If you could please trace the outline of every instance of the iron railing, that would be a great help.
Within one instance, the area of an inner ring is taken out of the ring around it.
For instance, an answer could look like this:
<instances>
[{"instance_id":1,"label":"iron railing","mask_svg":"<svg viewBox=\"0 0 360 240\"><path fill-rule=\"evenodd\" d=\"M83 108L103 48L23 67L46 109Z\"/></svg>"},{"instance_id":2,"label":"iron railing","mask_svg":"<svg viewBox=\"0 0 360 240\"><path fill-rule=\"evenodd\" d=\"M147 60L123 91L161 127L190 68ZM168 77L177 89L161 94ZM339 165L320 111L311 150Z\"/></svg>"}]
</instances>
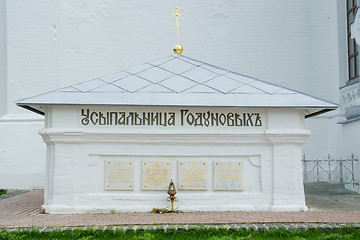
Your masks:
<instances>
[{"instance_id":1,"label":"iron railing","mask_svg":"<svg viewBox=\"0 0 360 240\"><path fill-rule=\"evenodd\" d=\"M329 155L323 159L306 159L305 155L303 155L303 163L304 183L336 183L358 185L360 180L356 179L357 174L355 172L355 164L358 164L359 160L353 153L350 157L343 159L334 159Z\"/></svg>"}]
</instances>

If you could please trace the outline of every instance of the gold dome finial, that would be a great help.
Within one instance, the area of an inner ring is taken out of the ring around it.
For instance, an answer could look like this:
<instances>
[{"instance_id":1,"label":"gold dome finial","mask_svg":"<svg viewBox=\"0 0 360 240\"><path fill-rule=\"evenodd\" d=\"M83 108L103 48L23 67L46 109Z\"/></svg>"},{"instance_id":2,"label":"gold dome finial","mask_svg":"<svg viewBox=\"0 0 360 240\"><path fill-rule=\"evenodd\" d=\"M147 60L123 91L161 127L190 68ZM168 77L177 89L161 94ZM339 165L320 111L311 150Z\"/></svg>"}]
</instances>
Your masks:
<instances>
[{"instance_id":1,"label":"gold dome finial","mask_svg":"<svg viewBox=\"0 0 360 240\"><path fill-rule=\"evenodd\" d=\"M183 52L183 48L180 44L176 44L178 45L175 45L173 49L174 53L179 54L181 54Z\"/></svg>"},{"instance_id":2,"label":"gold dome finial","mask_svg":"<svg viewBox=\"0 0 360 240\"><path fill-rule=\"evenodd\" d=\"M179 43L179 31L178 29L180 25L178 20L180 16L185 16L185 14L182 14L178 13L178 7L176 7L176 11L175 14L169 14L169 16L174 16L176 17L176 21L175 25L177 28L177 43L173 49L173 51L177 54L181 54L183 52L183 48Z\"/></svg>"}]
</instances>

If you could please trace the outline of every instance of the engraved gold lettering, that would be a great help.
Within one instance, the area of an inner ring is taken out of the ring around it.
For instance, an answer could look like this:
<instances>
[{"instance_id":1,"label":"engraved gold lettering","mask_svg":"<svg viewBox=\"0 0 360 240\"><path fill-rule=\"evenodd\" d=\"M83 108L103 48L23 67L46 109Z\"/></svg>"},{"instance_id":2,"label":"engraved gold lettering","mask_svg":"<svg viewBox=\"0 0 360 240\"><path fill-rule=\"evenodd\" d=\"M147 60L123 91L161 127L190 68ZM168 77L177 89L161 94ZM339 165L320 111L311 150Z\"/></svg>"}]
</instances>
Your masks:
<instances>
[{"instance_id":1,"label":"engraved gold lettering","mask_svg":"<svg viewBox=\"0 0 360 240\"><path fill-rule=\"evenodd\" d=\"M160 119L159 117L159 122L161 126L162 124L165 128L167 125L167 113L164 113L164 117L162 117L162 113L159 113Z\"/></svg>"},{"instance_id":2,"label":"engraved gold lettering","mask_svg":"<svg viewBox=\"0 0 360 240\"><path fill-rule=\"evenodd\" d=\"M134 113L132 112L130 112L126 118L126 125L134 125Z\"/></svg>"},{"instance_id":3,"label":"engraved gold lettering","mask_svg":"<svg viewBox=\"0 0 360 240\"><path fill-rule=\"evenodd\" d=\"M166 123L170 126L175 126L175 113L174 112L170 112L169 115L168 123Z\"/></svg>"},{"instance_id":4,"label":"engraved gold lettering","mask_svg":"<svg viewBox=\"0 0 360 240\"><path fill-rule=\"evenodd\" d=\"M247 122L247 126L254 126L252 119L253 114L247 113L247 119L248 117Z\"/></svg>"},{"instance_id":5,"label":"engraved gold lettering","mask_svg":"<svg viewBox=\"0 0 360 240\"><path fill-rule=\"evenodd\" d=\"M228 113L227 116L227 125L230 126L234 126L234 114L232 113Z\"/></svg>"},{"instance_id":6,"label":"engraved gold lettering","mask_svg":"<svg viewBox=\"0 0 360 240\"><path fill-rule=\"evenodd\" d=\"M143 112L143 125L146 125L146 121L148 126L149 125L151 124L150 118L151 120L151 116L150 112L147 113Z\"/></svg>"},{"instance_id":7,"label":"engraved gold lettering","mask_svg":"<svg viewBox=\"0 0 360 240\"><path fill-rule=\"evenodd\" d=\"M113 125L114 122L116 126L118 123L117 118L118 120L118 113L116 112L110 112L110 120L109 125Z\"/></svg>"},{"instance_id":8,"label":"engraved gold lettering","mask_svg":"<svg viewBox=\"0 0 360 240\"><path fill-rule=\"evenodd\" d=\"M135 116L134 117L135 121L135 125L142 125L142 119L140 118L138 113L136 112L135 111Z\"/></svg>"},{"instance_id":9,"label":"engraved gold lettering","mask_svg":"<svg viewBox=\"0 0 360 240\"><path fill-rule=\"evenodd\" d=\"M208 127L210 123L209 118L210 120L210 111L209 111L205 113L203 113L204 121L204 125Z\"/></svg>"},{"instance_id":10,"label":"engraved gold lettering","mask_svg":"<svg viewBox=\"0 0 360 240\"><path fill-rule=\"evenodd\" d=\"M157 124L158 126L158 113L153 113L152 111L151 116L151 125L154 125L154 121L156 126Z\"/></svg>"},{"instance_id":11,"label":"engraved gold lettering","mask_svg":"<svg viewBox=\"0 0 360 240\"><path fill-rule=\"evenodd\" d=\"M119 116L118 123L120 125L125 125L126 123L125 112L119 112Z\"/></svg>"},{"instance_id":12,"label":"engraved gold lettering","mask_svg":"<svg viewBox=\"0 0 360 240\"><path fill-rule=\"evenodd\" d=\"M225 114L221 113L219 116L219 123L223 126L224 126L226 122L226 118Z\"/></svg>"},{"instance_id":13,"label":"engraved gold lettering","mask_svg":"<svg viewBox=\"0 0 360 240\"><path fill-rule=\"evenodd\" d=\"M81 109L81 116L84 117L81 121L82 124L84 125L88 125L89 123L89 116L90 112L89 114L89 109L86 110L86 112L84 112L84 109Z\"/></svg>"},{"instance_id":14,"label":"engraved gold lettering","mask_svg":"<svg viewBox=\"0 0 360 240\"><path fill-rule=\"evenodd\" d=\"M195 127L198 126L203 126L203 124L202 113L196 113L196 117L194 125Z\"/></svg>"},{"instance_id":15,"label":"engraved gold lettering","mask_svg":"<svg viewBox=\"0 0 360 240\"><path fill-rule=\"evenodd\" d=\"M243 122L239 114L235 113L235 126L243 126Z\"/></svg>"},{"instance_id":16,"label":"engraved gold lettering","mask_svg":"<svg viewBox=\"0 0 360 240\"><path fill-rule=\"evenodd\" d=\"M176 120L177 114L180 114L180 125L183 126L205 127L226 126L253 126L258 127L263 126L262 121L261 114L259 113L244 112L240 113L232 112L226 112L214 113L209 111L205 112L193 112L184 109L180 110L180 113L170 112L133 112L91 111L88 109L81 109L81 118L80 123L85 126L90 124L95 125L107 125L114 126L112 125L138 126L142 125L153 126L161 126L165 127L170 126L175 126L177 122Z\"/></svg>"},{"instance_id":17,"label":"engraved gold lettering","mask_svg":"<svg viewBox=\"0 0 360 240\"><path fill-rule=\"evenodd\" d=\"M99 125L106 125L106 118L101 111L100 113L99 111Z\"/></svg>"},{"instance_id":18,"label":"engraved gold lettering","mask_svg":"<svg viewBox=\"0 0 360 240\"><path fill-rule=\"evenodd\" d=\"M97 119L98 115L96 112L92 112L90 115L90 119L94 126L95 125L98 123L98 117ZM95 120L94 118L95 115Z\"/></svg>"},{"instance_id":19,"label":"engraved gold lettering","mask_svg":"<svg viewBox=\"0 0 360 240\"><path fill-rule=\"evenodd\" d=\"M181 114L181 124L183 127L184 123L184 119L186 115L189 110L180 110Z\"/></svg>"},{"instance_id":20,"label":"engraved gold lettering","mask_svg":"<svg viewBox=\"0 0 360 240\"><path fill-rule=\"evenodd\" d=\"M262 123L261 118L259 113L255 113L256 118L255 122L255 126L262 126Z\"/></svg>"},{"instance_id":21,"label":"engraved gold lettering","mask_svg":"<svg viewBox=\"0 0 360 240\"><path fill-rule=\"evenodd\" d=\"M217 127L219 124L219 122L218 113L211 113L211 125L214 126L215 122ZM215 118L214 116L215 114Z\"/></svg>"},{"instance_id":22,"label":"engraved gold lettering","mask_svg":"<svg viewBox=\"0 0 360 240\"><path fill-rule=\"evenodd\" d=\"M187 116L186 120L187 120L188 125L190 125L190 126L194 124L195 117L194 116L192 113L189 113Z\"/></svg>"}]
</instances>

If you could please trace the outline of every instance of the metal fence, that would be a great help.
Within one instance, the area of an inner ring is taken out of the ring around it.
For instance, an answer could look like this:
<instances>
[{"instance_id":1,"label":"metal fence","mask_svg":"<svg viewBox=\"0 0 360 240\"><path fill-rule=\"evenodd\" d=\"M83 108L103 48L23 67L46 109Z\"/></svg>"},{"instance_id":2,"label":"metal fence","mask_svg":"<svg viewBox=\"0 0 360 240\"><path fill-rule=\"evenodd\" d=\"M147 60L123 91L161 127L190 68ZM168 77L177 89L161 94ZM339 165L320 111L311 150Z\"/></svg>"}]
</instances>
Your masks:
<instances>
[{"instance_id":1,"label":"metal fence","mask_svg":"<svg viewBox=\"0 0 360 240\"><path fill-rule=\"evenodd\" d=\"M355 172L355 165L358 164L359 160L353 153L350 157L343 159L334 159L329 155L323 159L306 159L305 154L303 157L303 163L304 183L337 183L346 184L359 185L359 180L355 178L358 176Z\"/></svg>"}]
</instances>

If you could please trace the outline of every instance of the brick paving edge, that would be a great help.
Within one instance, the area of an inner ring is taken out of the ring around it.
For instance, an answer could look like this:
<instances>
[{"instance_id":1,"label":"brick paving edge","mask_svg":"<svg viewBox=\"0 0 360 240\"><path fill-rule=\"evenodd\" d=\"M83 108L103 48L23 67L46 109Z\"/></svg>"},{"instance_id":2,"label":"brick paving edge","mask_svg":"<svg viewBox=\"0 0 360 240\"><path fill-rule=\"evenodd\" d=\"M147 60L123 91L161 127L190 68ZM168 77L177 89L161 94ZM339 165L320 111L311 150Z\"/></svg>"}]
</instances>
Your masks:
<instances>
[{"instance_id":1,"label":"brick paving edge","mask_svg":"<svg viewBox=\"0 0 360 240\"><path fill-rule=\"evenodd\" d=\"M0 196L0 200L5 199L16 196L22 194L29 192L31 191L29 190L17 190L15 191L1 195Z\"/></svg>"},{"instance_id":2,"label":"brick paving edge","mask_svg":"<svg viewBox=\"0 0 360 240\"><path fill-rule=\"evenodd\" d=\"M269 223L265 224L169 224L147 225L127 225L105 226L97 226L75 227L43 227L39 228L35 227L19 228L5 228L0 225L0 230L5 229L8 231L29 231L36 230L40 232L61 231L88 230L101 230L126 231L130 230L134 231L143 230L161 230L165 231L170 230L177 230L202 229L220 229L235 230L239 230L268 231L276 229L285 229L291 231L304 231L312 229L321 230L327 230L343 228L347 227L351 227L360 228L360 224L358 223L351 224L337 223L272 223L274 224Z\"/></svg>"}]
</instances>

